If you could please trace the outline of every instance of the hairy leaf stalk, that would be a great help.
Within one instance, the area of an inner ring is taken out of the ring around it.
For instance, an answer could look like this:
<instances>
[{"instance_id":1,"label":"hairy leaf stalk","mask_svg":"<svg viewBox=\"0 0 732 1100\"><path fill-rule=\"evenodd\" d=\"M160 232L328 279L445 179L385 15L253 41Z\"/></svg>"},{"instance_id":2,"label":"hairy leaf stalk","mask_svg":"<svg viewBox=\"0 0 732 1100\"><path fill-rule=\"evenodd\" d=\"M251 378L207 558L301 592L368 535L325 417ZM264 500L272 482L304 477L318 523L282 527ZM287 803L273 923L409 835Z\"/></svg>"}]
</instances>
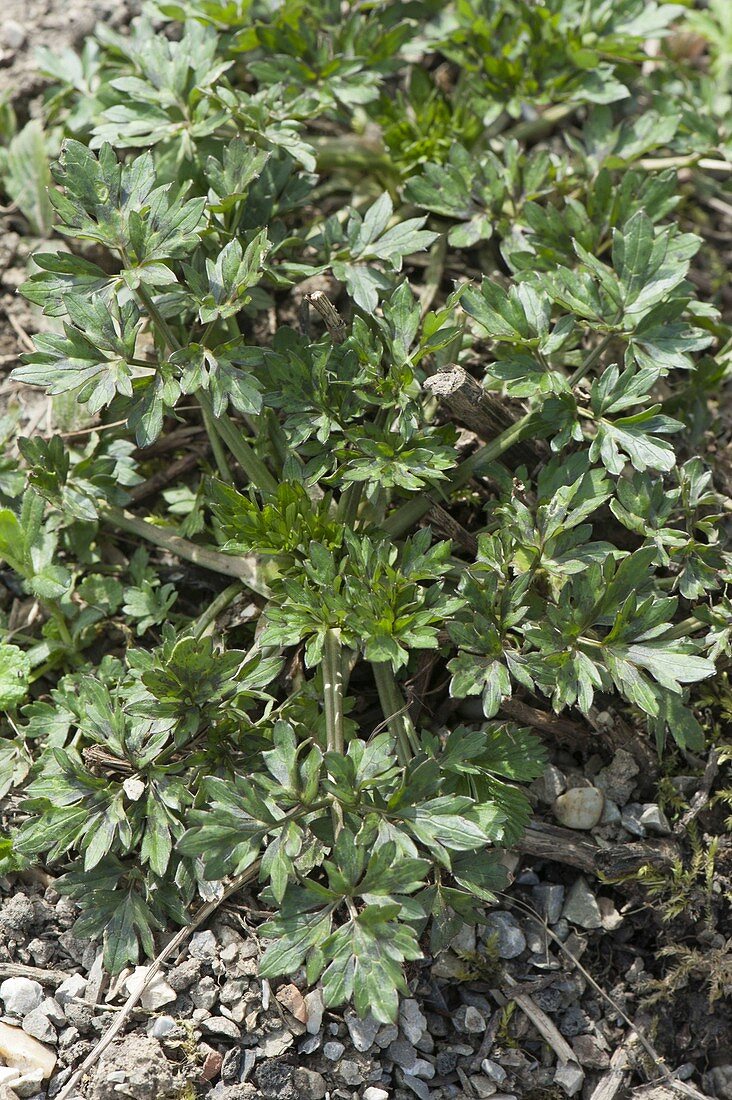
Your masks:
<instances>
[{"instance_id":1,"label":"hairy leaf stalk","mask_svg":"<svg viewBox=\"0 0 732 1100\"><path fill-rule=\"evenodd\" d=\"M419 743L415 729L407 710L407 706L398 687L390 664L386 662L372 662L372 667L383 713L389 730L395 737L400 764L406 765L415 753L419 751Z\"/></svg>"},{"instance_id":2,"label":"hairy leaf stalk","mask_svg":"<svg viewBox=\"0 0 732 1100\"><path fill-rule=\"evenodd\" d=\"M343 709L343 654L339 630L330 628L325 636L322 670L327 743L328 751L344 753Z\"/></svg>"}]
</instances>

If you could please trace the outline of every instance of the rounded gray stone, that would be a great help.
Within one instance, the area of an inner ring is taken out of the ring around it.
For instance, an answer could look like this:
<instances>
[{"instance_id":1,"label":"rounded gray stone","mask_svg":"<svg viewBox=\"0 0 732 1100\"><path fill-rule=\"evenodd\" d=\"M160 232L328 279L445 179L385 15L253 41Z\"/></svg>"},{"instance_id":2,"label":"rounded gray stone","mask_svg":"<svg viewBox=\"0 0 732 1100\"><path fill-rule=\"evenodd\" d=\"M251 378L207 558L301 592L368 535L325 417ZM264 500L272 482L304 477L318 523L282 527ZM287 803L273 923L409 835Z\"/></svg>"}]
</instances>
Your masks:
<instances>
[{"instance_id":1,"label":"rounded gray stone","mask_svg":"<svg viewBox=\"0 0 732 1100\"><path fill-rule=\"evenodd\" d=\"M44 998L42 986L36 981L23 977L13 977L5 980L0 985L0 998L3 1002L6 1011L10 1016L24 1017L31 1012L40 1007Z\"/></svg>"},{"instance_id":2,"label":"rounded gray stone","mask_svg":"<svg viewBox=\"0 0 732 1100\"><path fill-rule=\"evenodd\" d=\"M527 948L526 938L517 920L512 914L501 911L493 911L487 915L485 922L485 940L494 944L498 956L503 959L511 959L520 955Z\"/></svg>"}]
</instances>

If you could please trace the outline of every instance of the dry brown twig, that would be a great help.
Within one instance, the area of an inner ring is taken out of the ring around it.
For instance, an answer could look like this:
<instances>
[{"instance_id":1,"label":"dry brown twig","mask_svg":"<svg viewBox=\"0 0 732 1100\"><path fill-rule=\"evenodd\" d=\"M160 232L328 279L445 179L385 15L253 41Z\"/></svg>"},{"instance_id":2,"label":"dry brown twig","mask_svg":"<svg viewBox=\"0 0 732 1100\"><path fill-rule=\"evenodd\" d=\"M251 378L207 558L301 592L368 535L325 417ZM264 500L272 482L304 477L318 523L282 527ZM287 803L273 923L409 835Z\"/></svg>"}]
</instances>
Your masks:
<instances>
[{"instance_id":1,"label":"dry brown twig","mask_svg":"<svg viewBox=\"0 0 732 1100\"><path fill-rule=\"evenodd\" d=\"M9 962L0 962L0 979L21 977L37 981L40 985L57 986L63 982L68 976L66 972L28 965Z\"/></svg>"},{"instance_id":2,"label":"dry brown twig","mask_svg":"<svg viewBox=\"0 0 732 1100\"><path fill-rule=\"evenodd\" d=\"M515 1002L528 1018L542 1037L552 1049L562 1063L573 1062L578 1064L578 1060L572 1049L548 1016L533 1000L528 994L519 992L519 987L516 981L506 974L503 983L509 987L511 1000Z\"/></svg>"},{"instance_id":3,"label":"dry brown twig","mask_svg":"<svg viewBox=\"0 0 732 1100\"><path fill-rule=\"evenodd\" d=\"M24 346L27 351L34 352L36 349L30 337L18 320L14 317L12 313L6 310L5 313L6 318L16 334L20 343Z\"/></svg>"},{"instance_id":4,"label":"dry brown twig","mask_svg":"<svg viewBox=\"0 0 732 1100\"><path fill-rule=\"evenodd\" d=\"M344 342L347 336L347 326L325 293L321 291L315 291L311 294L305 295L305 299L317 312L323 320L330 336L334 343L339 344Z\"/></svg>"},{"instance_id":5,"label":"dry brown twig","mask_svg":"<svg viewBox=\"0 0 732 1100\"><path fill-rule=\"evenodd\" d=\"M677 835L683 835L691 822L696 818L708 802L713 785L719 770L718 760L719 756L718 750L713 749L710 753L701 782L701 786L692 798L688 809L679 820L675 826L674 831Z\"/></svg>"}]
</instances>

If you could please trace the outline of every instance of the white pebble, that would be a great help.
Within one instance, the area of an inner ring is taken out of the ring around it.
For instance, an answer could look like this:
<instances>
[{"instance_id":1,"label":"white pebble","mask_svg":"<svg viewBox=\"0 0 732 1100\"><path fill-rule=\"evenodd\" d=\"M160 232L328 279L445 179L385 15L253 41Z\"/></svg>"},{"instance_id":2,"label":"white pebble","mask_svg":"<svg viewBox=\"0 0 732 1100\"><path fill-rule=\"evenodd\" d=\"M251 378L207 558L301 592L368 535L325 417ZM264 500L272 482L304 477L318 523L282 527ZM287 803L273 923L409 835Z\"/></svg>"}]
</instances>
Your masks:
<instances>
[{"instance_id":1,"label":"white pebble","mask_svg":"<svg viewBox=\"0 0 732 1100\"><path fill-rule=\"evenodd\" d=\"M558 797L554 803L553 810L556 819L565 827L578 830L589 830L600 822L604 806L604 793L595 787L580 787L571 789Z\"/></svg>"}]
</instances>

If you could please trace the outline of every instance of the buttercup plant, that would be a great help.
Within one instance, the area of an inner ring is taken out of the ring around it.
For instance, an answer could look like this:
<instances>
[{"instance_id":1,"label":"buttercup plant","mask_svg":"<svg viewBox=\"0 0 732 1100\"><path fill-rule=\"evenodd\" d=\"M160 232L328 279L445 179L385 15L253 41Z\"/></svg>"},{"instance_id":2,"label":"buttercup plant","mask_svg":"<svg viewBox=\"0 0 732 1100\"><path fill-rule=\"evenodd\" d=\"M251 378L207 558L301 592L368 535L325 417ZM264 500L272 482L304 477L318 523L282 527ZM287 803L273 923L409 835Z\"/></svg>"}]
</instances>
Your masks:
<instances>
[{"instance_id":1,"label":"buttercup plant","mask_svg":"<svg viewBox=\"0 0 732 1100\"><path fill-rule=\"evenodd\" d=\"M722 501L702 460L686 447L687 421L705 425L705 391L718 377L710 352L729 337L713 302L697 296L690 268L703 242L676 219L688 197L673 164L727 163L728 135L703 121L699 78L679 71L664 52L648 67L645 40L665 40L683 8L642 2L372 3L343 13L341 3L269 5L157 0L125 35L100 30L81 57L44 55L47 130L61 150L51 169L54 245L40 248L22 294L46 316L14 379L74 405L86 433L27 438L0 469L0 552L20 591L40 601L42 627L14 633L0 646L0 699L8 714L0 743L0 789L22 798L17 823L1 849L6 869L41 861L59 867L58 887L80 905L76 934L103 938L105 965L114 972L154 952L154 934L247 869L271 911L260 973L322 980L325 1000L389 1022L406 987L404 966L447 944L463 922L477 922L504 882L499 853L523 832L531 809L522 786L540 775L546 756L537 734L509 719L511 698L592 717L600 699L646 725L660 752L669 737L688 750L704 744L688 693L729 650L728 555L718 537ZM459 365L497 418L490 432L429 385ZM326 327L307 302L314 293L338 305ZM453 701L431 710L428 679ZM478 695L484 718L460 702Z\"/></svg>"}]
</instances>

